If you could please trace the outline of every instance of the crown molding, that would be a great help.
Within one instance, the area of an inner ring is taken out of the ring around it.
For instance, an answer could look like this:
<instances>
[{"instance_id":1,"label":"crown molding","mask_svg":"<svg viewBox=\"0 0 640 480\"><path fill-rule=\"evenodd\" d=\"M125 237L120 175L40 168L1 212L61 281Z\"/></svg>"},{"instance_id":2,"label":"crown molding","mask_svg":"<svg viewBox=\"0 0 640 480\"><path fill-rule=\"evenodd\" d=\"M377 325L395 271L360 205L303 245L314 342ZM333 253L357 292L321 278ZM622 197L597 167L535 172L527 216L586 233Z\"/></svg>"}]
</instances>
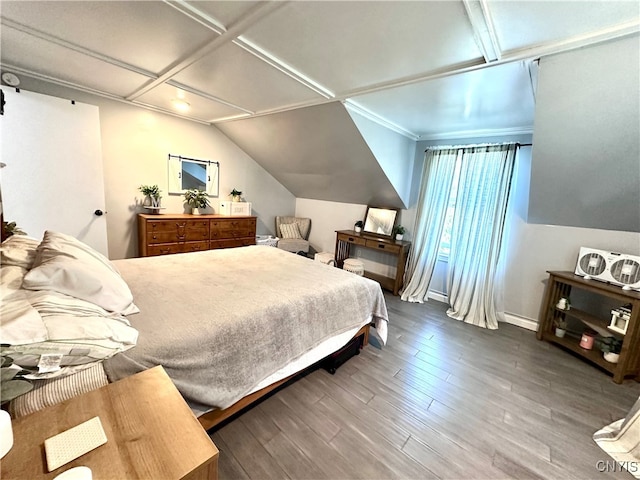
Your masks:
<instances>
[{"instance_id":1,"label":"crown molding","mask_svg":"<svg viewBox=\"0 0 640 480\"><path fill-rule=\"evenodd\" d=\"M342 102L345 107L349 110L370 120L379 125L402 135L414 141L418 141L419 136L412 132L392 122L352 101L347 99Z\"/></svg>"},{"instance_id":2,"label":"crown molding","mask_svg":"<svg viewBox=\"0 0 640 480\"><path fill-rule=\"evenodd\" d=\"M445 140L452 139L475 138L483 138L503 136L522 135L533 135L533 126L522 126L522 127L487 129L481 129L431 134L420 134L418 140L422 141L427 140Z\"/></svg>"},{"instance_id":3,"label":"crown molding","mask_svg":"<svg viewBox=\"0 0 640 480\"><path fill-rule=\"evenodd\" d=\"M29 77L39 80L80 91L81 92L94 95L121 103L161 113L175 117L205 125L211 125L210 122L195 118L178 114L172 111L139 102L134 102L110 93L95 89L86 87L50 76L31 71L26 69L9 64L0 62L0 68Z\"/></svg>"}]
</instances>

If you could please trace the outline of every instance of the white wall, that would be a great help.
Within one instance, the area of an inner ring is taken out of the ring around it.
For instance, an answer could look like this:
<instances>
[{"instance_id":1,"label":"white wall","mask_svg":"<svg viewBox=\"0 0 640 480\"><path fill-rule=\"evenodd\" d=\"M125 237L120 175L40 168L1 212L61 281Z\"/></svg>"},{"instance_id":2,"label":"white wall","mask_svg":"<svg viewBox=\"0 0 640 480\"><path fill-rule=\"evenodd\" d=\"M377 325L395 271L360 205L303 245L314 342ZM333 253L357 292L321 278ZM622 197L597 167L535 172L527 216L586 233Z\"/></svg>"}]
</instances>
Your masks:
<instances>
[{"instance_id":1,"label":"white wall","mask_svg":"<svg viewBox=\"0 0 640 480\"><path fill-rule=\"evenodd\" d=\"M295 208L295 197L215 127L196 123L168 115L24 77L21 86L28 90L80 101L99 106L100 116L105 185L109 255L113 259L137 256L137 238L136 213L143 211L137 204L143 198L137 188L142 184L158 184L163 192L162 206L166 207L165 213L180 213L184 211L182 196L167 196L168 186L167 157L169 153L194 158L220 161L220 199L226 200L229 192L234 188L240 190L247 201L252 202L253 214L258 216L257 233L274 234L274 216L293 213ZM218 199L212 199L213 210L217 209ZM70 192L59 192L66 195Z\"/></svg>"},{"instance_id":2,"label":"white wall","mask_svg":"<svg viewBox=\"0 0 640 480\"><path fill-rule=\"evenodd\" d=\"M347 106L347 111L353 120L365 141L371 150L389 180L407 208L410 204L411 194L411 186L415 147L416 142L374 122L352 110Z\"/></svg>"},{"instance_id":3,"label":"white wall","mask_svg":"<svg viewBox=\"0 0 640 480\"><path fill-rule=\"evenodd\" d=\"M312 225L309 240L312 247L317 251L335 252L336 230L352 230L356 221L364 219L366 213L367 205L343 203L297 198L295 215L299 217L307 217L312 219ZM361 259L364 263L367 271L391 277L395 277L395 257L367 249L353 247L349 256Z\"/></svg>"}]
</instances>

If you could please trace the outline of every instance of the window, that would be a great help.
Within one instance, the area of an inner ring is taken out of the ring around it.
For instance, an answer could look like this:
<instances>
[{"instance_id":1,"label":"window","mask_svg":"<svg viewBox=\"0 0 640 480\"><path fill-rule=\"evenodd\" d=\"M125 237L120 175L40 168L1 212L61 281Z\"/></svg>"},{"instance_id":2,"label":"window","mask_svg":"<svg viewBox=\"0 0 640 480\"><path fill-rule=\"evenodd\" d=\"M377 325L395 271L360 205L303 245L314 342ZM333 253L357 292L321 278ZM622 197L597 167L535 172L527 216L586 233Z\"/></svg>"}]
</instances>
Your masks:
<instances>
[{"instance_id":1,"label":"window","mask_svg":"<svg viewBox=\"0 0 640 480\"><path fill-rule=\"evenodd\" d=\"M455 210L461 166L463 150L459 149L457 153L455 169L448 203L446 211L443 232L440 241L438 255L441 259L448 259L450 252L450 247L452 228Z\"/></svg>"}]
</instances>

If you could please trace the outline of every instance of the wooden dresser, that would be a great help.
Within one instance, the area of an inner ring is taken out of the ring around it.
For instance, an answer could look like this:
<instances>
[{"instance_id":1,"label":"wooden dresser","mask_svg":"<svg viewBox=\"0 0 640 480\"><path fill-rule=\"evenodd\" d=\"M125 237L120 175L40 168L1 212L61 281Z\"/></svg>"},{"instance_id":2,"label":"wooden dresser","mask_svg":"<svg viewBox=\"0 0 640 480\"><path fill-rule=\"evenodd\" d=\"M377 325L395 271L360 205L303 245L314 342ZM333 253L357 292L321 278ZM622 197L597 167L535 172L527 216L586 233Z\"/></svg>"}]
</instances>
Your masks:
<instances>
[{"instance_id":1,"label":"wooden dresser","mask_svg":"<svg viewBox=\"0 0 640 480\"><path fill-rule=\"evenodd\" d=\"M138 214L139 257L151 256L198 251L221 248L227 248L252 245L256 244L256 216L196 215L184 214L172 214L160 215Z\"/></svg>"}]
</instances>

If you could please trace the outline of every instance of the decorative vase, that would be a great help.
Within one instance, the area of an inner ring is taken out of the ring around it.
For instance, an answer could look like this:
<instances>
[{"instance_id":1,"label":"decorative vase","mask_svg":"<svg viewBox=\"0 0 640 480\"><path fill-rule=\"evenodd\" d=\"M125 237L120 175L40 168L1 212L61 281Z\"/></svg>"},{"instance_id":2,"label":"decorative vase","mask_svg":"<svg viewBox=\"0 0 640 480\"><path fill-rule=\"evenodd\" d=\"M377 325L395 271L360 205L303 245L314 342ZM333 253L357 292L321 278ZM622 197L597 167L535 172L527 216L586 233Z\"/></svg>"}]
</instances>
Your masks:
<instances>
[{"instance_id":1,"label":"decorative vase","mask_svg":"<svg viewBox=\"0 0 640 480\"><path fill-rule=\"evenodd\" d=\"M619 354L617 353L609 352L605 352L604 351L603 356L605 360L611 363L618 363L619 359Z\"/></svg>"},{"instance_id":2,"label":"decorative vase","mask_svg":"<svg viewBox=\"0 0 640 480\"><path fill-rule=\"evenodd\" d=\"M403 240L403 234L396 234L396 240L400 241Z\"/></svg>"},{"instance_id":3,"label":"decorative vase","mask_svg":"<svg viewBox=\"0 0 640 480\"><path fill-rule=\"evenodd\" d=\"M192 207L192 215L199 215L201 214L200 209L201 208L196 207Z\"/></svg>"},{"instance_id":4,"label":"decorative vase","mask_svg":"<svg viewBox=\"0 0 640 480\"><path fill-rule=\"evenodd\" d=\"M150 197L151 199L151 206L155 208L159 208L160 206L161 199L158 197Z\"/></svg>"},{"instance_id":5,"label":"decorative vase","mask_svg":"<svg viewBox=\"0 0 640 480\"><path fill-rule=\"evenodd\" d=\"M232 197L232 201L235 202L240 202L241 200L241 196L237 195L233 195Z\"/></svg>"},{"instance_id":6,"label":"decorative vase","mask_svg":"<svg viewBox=\"0 0 640 480\"><path fill-rule=\"evenodd\" d=\"M555 335L560 338L563 338L565 335L566 334L566 330L561 328L556 327L555 331Z\"/></svg>"},{"instance_id":7,"label":"decorative vase","mask_svg":"<svg viewBox=\"0 0 640 480\"><path fill-rule=\"evenodd\" d=\"M362 227L356 227L358 226L354 227L354 229L356 233L360 233L362 229L360 228Z\"/></svg>"}]
</instances>

